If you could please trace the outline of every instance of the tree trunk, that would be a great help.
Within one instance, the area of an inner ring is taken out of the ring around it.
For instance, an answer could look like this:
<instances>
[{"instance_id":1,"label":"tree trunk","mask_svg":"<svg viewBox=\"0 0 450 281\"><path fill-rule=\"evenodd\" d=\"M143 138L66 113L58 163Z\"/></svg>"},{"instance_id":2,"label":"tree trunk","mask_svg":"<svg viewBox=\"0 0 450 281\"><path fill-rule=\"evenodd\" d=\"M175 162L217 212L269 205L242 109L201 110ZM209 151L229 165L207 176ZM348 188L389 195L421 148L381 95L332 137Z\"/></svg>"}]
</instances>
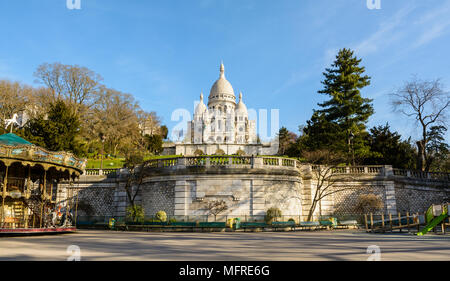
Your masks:
<instances>
[{"instance_id":1,"label":"tree trunk","mask_svg":"<svg viewBox=\"0 0 450 281\"><path fill-rule=\"evenodd\" d=\"M422 141L417 141L416 144L418 149L417 164L417 169L424 171L425 169L425 149L424 140L420 140Z\"/></svg>"},{"instance_id":2,"label":"tree trunk","mask_svg":"<svg viewBox=\"0 0 450 281\"><path fill-rule=\"evenodd\" d=\"M312 221L313 216L317 203L317 202L315 199L312 203L311 207L308 214L307 221Z\"/></svg>"}]
</instances>

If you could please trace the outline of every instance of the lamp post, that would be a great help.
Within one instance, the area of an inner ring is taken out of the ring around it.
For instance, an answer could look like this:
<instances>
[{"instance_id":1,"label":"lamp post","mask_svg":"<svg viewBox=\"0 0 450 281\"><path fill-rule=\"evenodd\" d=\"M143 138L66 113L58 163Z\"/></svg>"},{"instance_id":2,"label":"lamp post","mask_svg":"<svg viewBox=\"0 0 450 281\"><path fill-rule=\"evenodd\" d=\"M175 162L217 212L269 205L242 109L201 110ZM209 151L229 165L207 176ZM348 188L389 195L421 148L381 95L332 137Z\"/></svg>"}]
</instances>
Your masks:
<instances>
[{"instance_id":1,"label":"lamp post","mask_svg":"<svg viewBox=\"0 0 450 281\"><path fill-rule=\"evenodd\" d=\"M103 161L104 147L104 143L106 138L102 133L101 136L102 147L101 154L101 161L100 170L103 170Z\"/></svg>"},{"instance_id":2,"label":"lamp post","mask_svg":"<svg viewBox=\"0 0 450 281\"><path fill-rule=\"evenodd\" d=\"M349 141L351 144L352 161L352 165L355 166L354 148L354 138L355 134L354 136L353 132L350 131Z\"/></svg>"}]
</instances>

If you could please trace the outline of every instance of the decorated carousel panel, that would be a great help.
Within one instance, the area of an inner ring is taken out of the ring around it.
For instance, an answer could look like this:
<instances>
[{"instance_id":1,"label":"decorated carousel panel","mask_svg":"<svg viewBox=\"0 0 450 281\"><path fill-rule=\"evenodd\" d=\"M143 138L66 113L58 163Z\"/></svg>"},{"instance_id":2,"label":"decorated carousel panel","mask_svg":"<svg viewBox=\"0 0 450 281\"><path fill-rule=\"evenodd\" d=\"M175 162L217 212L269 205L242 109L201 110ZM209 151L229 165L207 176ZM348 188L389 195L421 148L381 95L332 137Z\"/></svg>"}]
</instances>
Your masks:
<instances>
[{"instance_id":1,"label":"decorated carousel panel","mask_svg":"<svg viewBox=\"0 0 450 281\"><path fill-rule=\"evenodd\" d=\"M62 181L68 181L72 187L76 180L83 172L86 160L77 158L69 152L50 152L27 141L12 133L0 135L0 195L1 199L0 218L0 234L37 233L51 233L75 231L75 221L78 202L77 197L70 188L65 192L59 192L58 183Z\"/></svg>"}]
</instances>

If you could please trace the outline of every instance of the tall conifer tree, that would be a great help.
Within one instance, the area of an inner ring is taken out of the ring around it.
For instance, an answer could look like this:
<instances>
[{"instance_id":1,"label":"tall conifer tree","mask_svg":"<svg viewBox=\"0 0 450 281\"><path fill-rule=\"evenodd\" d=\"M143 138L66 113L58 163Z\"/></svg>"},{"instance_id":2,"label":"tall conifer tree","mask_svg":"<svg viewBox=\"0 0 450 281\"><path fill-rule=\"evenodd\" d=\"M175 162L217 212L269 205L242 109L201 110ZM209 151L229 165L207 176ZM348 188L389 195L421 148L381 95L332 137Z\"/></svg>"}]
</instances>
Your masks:
<instances>
[{"instance_id":1,"label":"tall conifer tree","mask_svg":"<svg viewBox=\"0 0 450 281\"><path fill-rule=\"evenodd\" d=\"M369 147L366 142L366 138L367 134L365 125L369 118L374 112L371 99L362 98L360 90L370 84L370 77L364 74L365 68L359 64L362 60L357 58L352 50L343 48L339 51L334 62L331 67L326 69L322 83L324 88L317 92L331 97L330 99L318 104L322 109L315 110L311 120L308 121L304 131L308 136L307 140L311 147L318 149L328 147L348 154L348 163L354 162L354 158L363 158L369 154Z\"/></svg>"}]
</instances>

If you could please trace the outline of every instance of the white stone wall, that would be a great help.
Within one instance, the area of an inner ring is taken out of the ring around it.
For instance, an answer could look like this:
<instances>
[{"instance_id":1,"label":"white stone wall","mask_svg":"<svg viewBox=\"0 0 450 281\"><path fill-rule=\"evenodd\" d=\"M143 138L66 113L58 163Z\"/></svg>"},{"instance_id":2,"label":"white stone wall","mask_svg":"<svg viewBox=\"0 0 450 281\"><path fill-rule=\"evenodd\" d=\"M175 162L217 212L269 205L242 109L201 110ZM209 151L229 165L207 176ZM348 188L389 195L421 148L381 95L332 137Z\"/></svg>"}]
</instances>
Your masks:
<instances>
[{"instance_id":1,"label":"white stone wall","mask_svg":"<svg viewBox=\"0 0 450 281\"><path fill-rule=\"evenodd\" d=\"M250 165L245 165L241 168L202 167L187 169L185 165L161 168L160 172L147 176L144 180L137 198L137 203L143 206L147 217L152 217L158 210L163 210L170 216L206 216L205 203L214 200L224 200L230 209L220 215L237 217L250 216L263 216L270 207L279 207L284 215L306 220L316 189L317 183L308 170L302 166L297 176L291 173L297 168L277 165L268 167L263 165L262 158L255 158L255 169ZM335 193L321 200L314 212L314 219L324 216L344 214L351 212L361 194L375 194L384 201L384 209L379 212L395 214L399 211L422 212L432 204L439 204L446 198L450 198L450 186L443 181L418 180L380 175L367 176L363 174L339 180L334 187L340 189L346 186L346 190ZM80 200L88 203L97 216L113 216L124 217L127 200L123 180L98 176L83 176L79 184L75 184ZM69 193L67 184L60 184L58 188L58 198L63 204ZM82 209L79 215L83 215ZM77 194L73 191L72 196Z\"/></svg>"}]
</instances>

